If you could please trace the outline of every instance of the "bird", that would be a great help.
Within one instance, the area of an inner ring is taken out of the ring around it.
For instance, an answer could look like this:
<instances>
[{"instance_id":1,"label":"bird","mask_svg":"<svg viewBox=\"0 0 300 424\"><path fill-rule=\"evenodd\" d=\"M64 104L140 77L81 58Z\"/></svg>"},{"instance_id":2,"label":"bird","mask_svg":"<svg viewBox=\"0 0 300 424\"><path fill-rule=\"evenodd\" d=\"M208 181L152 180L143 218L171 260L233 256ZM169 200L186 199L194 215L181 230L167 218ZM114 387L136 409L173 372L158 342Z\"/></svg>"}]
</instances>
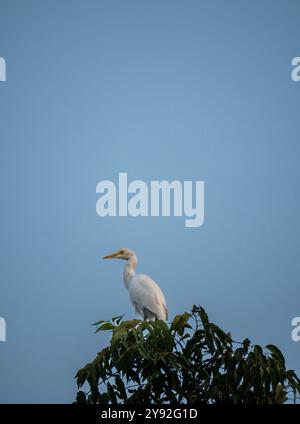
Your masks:
<instances>
[{"instance_id":1,"label":"bird","mask_svg":"<svg viewBox=\"0 0 300 424\"><path fill-rule=\"evenodd\" d=\"M121 248L115 252L103 257L103 259L122 259L126 261L123 277L125 286L128 290L130 299L135 309L136 313L142 317L144 321L162 320L167 321L168 317L168 311L164 294L156 282L152 280L149 276L142 274L136 274L135 272L138 261L137 257L134 251L127 248Z\"/></svg>"}]
</instances>

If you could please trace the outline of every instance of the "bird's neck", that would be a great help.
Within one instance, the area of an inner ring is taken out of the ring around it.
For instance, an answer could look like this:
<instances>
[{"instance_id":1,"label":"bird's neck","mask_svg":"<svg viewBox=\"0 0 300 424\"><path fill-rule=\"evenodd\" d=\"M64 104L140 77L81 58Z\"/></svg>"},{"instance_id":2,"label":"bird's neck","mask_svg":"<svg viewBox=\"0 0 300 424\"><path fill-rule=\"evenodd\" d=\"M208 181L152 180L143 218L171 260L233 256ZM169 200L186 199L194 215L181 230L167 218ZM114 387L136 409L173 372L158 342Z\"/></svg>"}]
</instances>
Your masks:
<instances>
[{"instance_id":1,"label":"bird's neck","mask_svg":"<svg viewBox=\"0 0 300 424\"><path fill-rule=\"evenodd\" d=\"M132 256L127 262L124 267L124 282L127 289L129 289L130 282L132 278L135 274L135 270L137 266L137 258L136 256Z\"/></svg>"}]
</instances>

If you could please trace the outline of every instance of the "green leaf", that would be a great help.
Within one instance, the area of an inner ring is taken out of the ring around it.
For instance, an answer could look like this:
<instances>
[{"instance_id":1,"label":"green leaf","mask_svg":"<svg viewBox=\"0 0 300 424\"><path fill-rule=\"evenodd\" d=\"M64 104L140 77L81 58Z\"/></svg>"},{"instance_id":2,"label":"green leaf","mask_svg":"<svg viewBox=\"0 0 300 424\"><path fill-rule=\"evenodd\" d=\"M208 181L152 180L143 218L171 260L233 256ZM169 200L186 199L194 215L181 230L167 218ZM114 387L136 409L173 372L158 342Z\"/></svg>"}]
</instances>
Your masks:
<instances>
[{"instance_id":1,"label":"green leaf","mask_svg":"<svg viewBox=\"0 0 300 424\"><path fill-rule=\"evenodd\" d=\"M116 404L117 402L117 397L115 393L112 385L108 382L107 385L107 392L109 399L111 403Z\"/></svg>"},{"instance_id":2,"label":"green leaf","mask_svg":"<svg viewBox=\"0 0 300 424\"><path fill-rule=\"evenodd\" d=\"M270 344L266 346L266 350L267 348L272 354L273 358L279 360L283 367L285 367L285 360L281 352L276 346Z\"/></svg>"},{"instance_id":3,"label":"green leaf","mask_svg":"<svg viewBox=\"0 0 300 424\"><path fill-rule=\"evenodd\" d=\"M192 328L188 321L191 315L191 314L188 313L186 311L185 313L176 315L174 318L170 328L171 331L175 331L176 332L180 335L183 335L185 327L186 328Z\"/></svg>"},{"instance_id":4,"label":"green leaf","mask_svg":"<svg viewBox=\"0 0 300 424\"><path fill-rule=\"evenodd\" d=\"M275 399L276 404L280 404L284 403L287 399L286 392L281 384L278 384L276 388Z\"/></svg>"},{"instance_id":5,"label":"green leaf","mask_svg":"<svg viewBox=\"0 0 300 424\"><path fill-rule=\"evenodd\" d=\"M92 324L91 325L95 326L103 323L107 321L104 320L101 320L97 322Z\"/></svg>"},{"instance_id":6,"label":"green leaf","mask_svg":"<svg viewBox=\"0 0 300 424\"><path fill-rule=\"evenodd\" d=\"M256 358L256 361L259 363L263 363L264 357L263 351L261 347L262 346L256 345L254 345L253 351Z\"/></svg>"},{"instance_id":7,"label":"green leaf","mask_svg":"<svg viewBox=\"0 0 300 424\"><path fill-rule=\"evenodd\" d=\"M131 330L138 327L137 326L142 322L139 320L133 320L129 321L125 321L120 324L121 325L115 326L114 325L112 338L111 340L111 344L116 344L122 336L126 334Z\"/></svg>"},{"instance_id":8,"label":"green leaf","mask_svg":"<svg viewBox=\"0 0 300 424\"><path fill-rule=\"evenodd\" d=\"M243 341L242 345L243 343L243 346L244 354L248 353L249 347L251 343L249 339L247 338Z\"/></svg>"},{"instance_id":9,"label":"green leaf","mask_svg":"<svg viewBox=\"0 0 300 424\"><path fill-rule=\"evenodd\" d=\"M96 333L100 331L112 331L115 327L116 326L109 322L103 322L105 323L101 324L99 328L95 331Z\"/></svg>"},{"instance_id":10,"label":"green leaf","mask_svg":"<svg viewBox=\"0 0 300 424\"><path fill-rule=\"evenodd\" d=\"M86 398L86 394L82 391L78 391L76 397L76 402L79 404L85 404L87 403Z\"/></svg>"},{"instance_id":11,"label":"green leaf","mask_svg":"<svg viewBox=\"0 0 300 424\"><path fill-rule=\"evenodd\" d=\"M81 368L77 373L75 377L77 379L77 383L78 387L81 387L85 382L87 378L87 374L86 368Z\"/></svg>"},{"instance_id":12,"label":"green leaf","mask_svg":"<svg viewBox=\"0 0 300 424\"><path fill-rule=\"evenodd\" d=\"M99 403L102 404L108 404L109 402L109 397L107 392L102 393L99 397Z\"/></svg>"},{"instance_id":13,"label":"green leaf","mask_svg":"<svg viewBox=\"0 0 300 424\"><path fill-rule=\"evenodd\" d=\"M126 399L127 397L127 396L124 383L122 379L118 376L115 379L115 383L118 390L120 394L120 398L122 399Z\"/></svg>"},{"instance_id":14,"label":"green leaf","mask_svg":"<svg viewBox=\"0 0 300 424\"><path fill-rule=\"evenodd\" d=\"M121 316L117 316L112 318L112 322L116 325L120 325L119 324L122 319L124 315L119 315Z\"/></svg>"}]
</instances>

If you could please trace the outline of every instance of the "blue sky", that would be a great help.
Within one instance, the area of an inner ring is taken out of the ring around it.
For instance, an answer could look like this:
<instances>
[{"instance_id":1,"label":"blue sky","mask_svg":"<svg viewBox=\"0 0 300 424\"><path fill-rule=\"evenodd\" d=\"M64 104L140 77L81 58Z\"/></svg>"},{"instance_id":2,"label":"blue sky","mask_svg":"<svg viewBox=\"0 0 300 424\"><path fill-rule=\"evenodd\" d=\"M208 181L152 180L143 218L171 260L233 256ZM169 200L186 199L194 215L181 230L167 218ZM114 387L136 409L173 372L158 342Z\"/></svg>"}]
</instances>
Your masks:
<instances>
[{"instance_id":1,"label":"blue sky","mask_svg":"<svg viewBox=\"0 0 300 424\"><path fill-rule=\"evenodd\" d=\"M300 344L291 340L291 319L300 315L299 204L299 123L300 83L291 81L291 59L300 55L299 32L300 4L297 0L277 1L129 1L64 0L38 1L0 0L0 56L6 58L7 82L0 82L0 182L1 197L0 314L7 322L7 342L0 342L0 402L72 402L76 391L74 376L77 370L94 356L108 341L102 334L94 334L90 323L124 313L129 320L134 314L122 281L122 262L100 260L103 255L123 246L135 249L139 259L139 271L151 275L164 290L171 318L196 303L202 305L212 319L239 339L248 337L258 344L277 344L286 356L288 365L300 372L299 360ZM128 172L128 180L205 180L205 222L201 228L185 228L183 218L161 217L134 218L130 217L100 218L96 213L96 184L106 178L117 182L118 172Z\"/></svg>"}]
</instances>

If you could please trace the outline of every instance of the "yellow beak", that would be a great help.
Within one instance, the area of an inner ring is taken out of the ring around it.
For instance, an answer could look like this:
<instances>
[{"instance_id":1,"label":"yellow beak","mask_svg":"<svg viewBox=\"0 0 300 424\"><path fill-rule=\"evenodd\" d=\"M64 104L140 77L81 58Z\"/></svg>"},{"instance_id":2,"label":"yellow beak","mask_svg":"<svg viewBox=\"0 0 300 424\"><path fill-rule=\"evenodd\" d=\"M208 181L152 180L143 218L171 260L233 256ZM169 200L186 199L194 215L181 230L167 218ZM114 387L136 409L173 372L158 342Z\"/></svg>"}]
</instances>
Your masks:
<instances>
[{"instance_id":1,"label":"yellow beak","mask_svg":"<svg viewBox=\"0 0 300 424\"><path fill-rule=\"evenodd\" d=\"M103 257L103 259L104 259L119 258L117 257L121 254L119 252L115 252L113 253Z\"/></svg>"}]
</instances>

